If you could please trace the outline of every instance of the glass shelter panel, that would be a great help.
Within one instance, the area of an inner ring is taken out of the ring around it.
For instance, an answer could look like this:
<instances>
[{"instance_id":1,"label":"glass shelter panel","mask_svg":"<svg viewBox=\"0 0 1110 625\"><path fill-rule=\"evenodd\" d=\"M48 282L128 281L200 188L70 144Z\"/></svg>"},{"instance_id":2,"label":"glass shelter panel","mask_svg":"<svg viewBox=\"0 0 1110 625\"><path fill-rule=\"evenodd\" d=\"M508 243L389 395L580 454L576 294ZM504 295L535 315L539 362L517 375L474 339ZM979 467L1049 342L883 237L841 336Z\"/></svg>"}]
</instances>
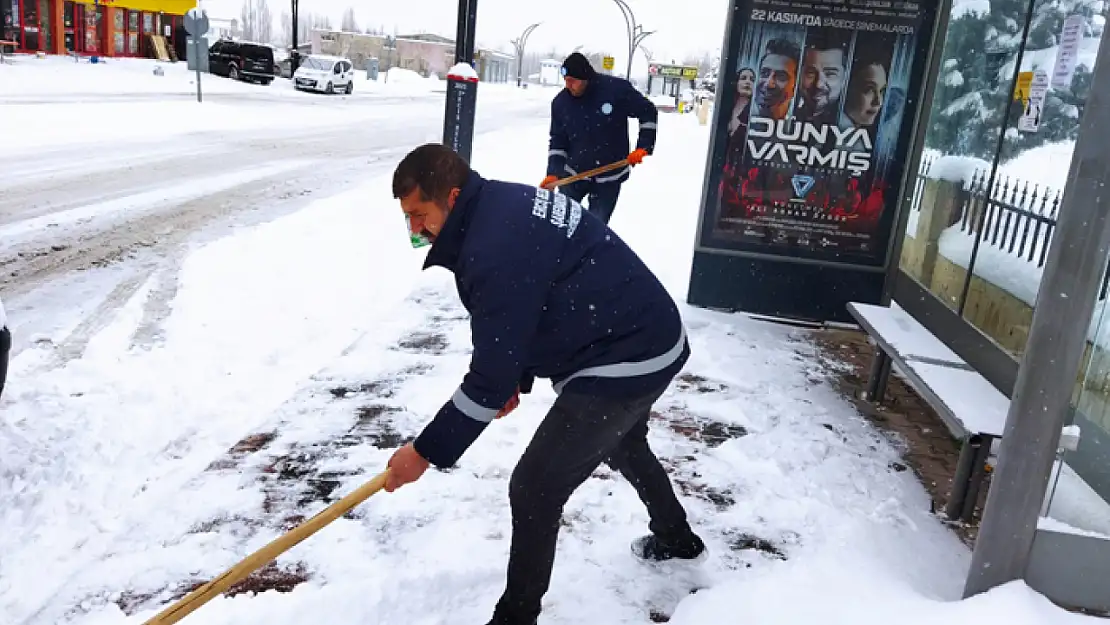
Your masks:
<instances>
[{"instance_id":1,"label":"glass shelter panel","mask_svg":"<svg viewBox=\"0 0 1110 625\"><path fill-rule=\"evenodd\" d=\"M978 8L955 2L945 39L934 97L921 123L926 125L924 154L910 198L911 210L899 267L1017 360L1024 352L1040 282L1056 220L1104 21L1094 4L1078 2L1063 8L1053 0L997 0Z\"/></svg>"},{"instance_id":2,"label":"glass shelter panel","mask_svg":"<svg viewBox=\"0 0 1110 625\"><path fill-rule=\"evenodd\" d=\"M1072 398L1069 428L1079 436L1078 448L1071 450L1061 450L1052 474L1043 515L1051 519L1049 526L1060 528L1060 524L1069 528L1096 533L1110 539L1110 314L1105 297L1101 297L1096 304L1088 334L1088 341L1075 391ZM1103 291L1105 296L1106 277L1104 274Z\"/></svg>"}]
</instances>

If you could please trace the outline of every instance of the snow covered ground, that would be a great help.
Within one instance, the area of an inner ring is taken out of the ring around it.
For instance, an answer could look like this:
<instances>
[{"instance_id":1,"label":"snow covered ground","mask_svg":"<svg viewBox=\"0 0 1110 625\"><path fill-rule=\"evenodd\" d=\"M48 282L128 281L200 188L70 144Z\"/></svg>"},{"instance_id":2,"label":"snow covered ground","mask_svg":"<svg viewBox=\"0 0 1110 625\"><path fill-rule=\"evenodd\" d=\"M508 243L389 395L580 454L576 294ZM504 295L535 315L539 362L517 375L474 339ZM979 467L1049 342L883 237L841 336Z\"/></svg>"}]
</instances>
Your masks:
<instances>
[{"instance_id":1,"label":"snow covered ground","mask_svg":"<svg viewBox=\"0 0 1110 625\"><path fill-rule=\"evenodd\" d=\"M197 583L206 580L379 472L394 447L415 434L456 386L468 363L468 326L447 273L419 270L423 255L409 247L398 208L390 193L390 167L385 162L342 184L331 178L310 202L266 214L267 195L252 200L266 217L186 240L168 263L129 259L54 277L15 297L10 312L17 336L46 316L83 326L81 346L59 355L59 328L22 344L0 407L0 623L110 625L142 622ZM569 502L543 624L670 622L677 625L859 623L1005 622L1054 625L1088 620L1059 610L1018 582L968 601L957 601L969 559L966 548L928 512L928 495L910 472L898 470L899 448L874 430L837 392L802 331L684 306L694 352L684 374L658 404L651 435L712 555L700 569L651 568L633 561L627 543L646 529L646 515L630 486L601 469ZM452 625L485 623L502 583L509 536L507 482L514 464L554 396L548 384L540 384L515 413L495 423L452 472L435 472L394 494L381 493L280 558L261 586L287 589L217 598L183 622L213 625L249 622ZM693 116L663 115L657 149L626 184L612 227L644 257L680 302L686 291L708 133ZM546 153L546 114L503 128L504 110L491 105L480 113L474 165L485 176L534 183L543 176ZM443 110L406 107L395 116L422 130L398 132L382 160L396 159L437 127ZM73 311L96 309L92 321ZM243 151L264 137L251 133Z\"/></svg>"}]
</instances>

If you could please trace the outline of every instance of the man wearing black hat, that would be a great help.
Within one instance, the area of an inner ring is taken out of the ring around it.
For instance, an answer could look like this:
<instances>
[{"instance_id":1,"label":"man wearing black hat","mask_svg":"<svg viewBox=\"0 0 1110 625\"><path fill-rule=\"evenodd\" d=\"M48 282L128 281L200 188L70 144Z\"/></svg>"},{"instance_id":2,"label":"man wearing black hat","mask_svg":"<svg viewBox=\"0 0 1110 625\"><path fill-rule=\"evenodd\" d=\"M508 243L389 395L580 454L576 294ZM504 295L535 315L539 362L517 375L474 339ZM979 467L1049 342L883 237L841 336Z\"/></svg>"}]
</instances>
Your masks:
<instances>
[{"instance_id":1,"label":"man wearing black hat","mask_svg":"<svg viewBox=\"0 0 1110 625\"><path fill-rule=\"evenodd\" d=\"M658 113L655 105L623 78L596 73L584 55L575 51L564 61L561 70L566 86L552 101L547 176L540 185L545 188L558 179L626 159L632 166L640 164L644 157L653 153L656 137ZM588 209L608 224L616 205L622 183L629 178L630 167L625 167L558 188L579 203L588 196ZM627 121L630 117L639 119L639 134L635 150L629 152L630 144Z\"/></svg>"}]
</instances>

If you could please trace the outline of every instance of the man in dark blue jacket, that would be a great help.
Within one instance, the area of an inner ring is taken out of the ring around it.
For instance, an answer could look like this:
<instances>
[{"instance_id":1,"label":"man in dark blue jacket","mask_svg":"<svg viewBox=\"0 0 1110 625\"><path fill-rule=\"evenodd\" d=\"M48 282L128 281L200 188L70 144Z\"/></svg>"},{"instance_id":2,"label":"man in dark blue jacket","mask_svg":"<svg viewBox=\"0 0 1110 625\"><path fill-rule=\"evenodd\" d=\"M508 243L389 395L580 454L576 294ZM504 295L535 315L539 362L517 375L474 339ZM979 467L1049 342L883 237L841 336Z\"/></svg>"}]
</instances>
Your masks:
<instances>
[{"instance_id":1,"label":"man in dark blue jacket","mask_svg":"<svg viewBox=\"0 0 1110 625\"><path fill-rule=\"evenodd\" d=\"M656 139L658 112L654 104L624 79L596 73L584 55L575 52L566 59L561 69L566 86L552 101L547 176L540 185L546 187L555 180L626 159L633 165L641 163L644 157L653 153ZM631 175L629 166L561 187L562 191L580 203L588 196L588 209L607 224L615 208L622 184ZM639 119L639 133L635 150L629 153L630 143L627 123L630 118Z\"/></svg>"},{"instance_id":2,"label":"man in dark blue jacket","mask_svg":"<svg viewBox=\"0 0 1110 625\"><path fill-rule=\"evenodd\" d=\"M541 599L548 589L563 508L570 495L604 461L630 481L649 511L651 533L633 542L633 552L644 560L693 559L703 555L705 546L691 528L666 473L647 443L649 410L689 358L689 346L678 307L659 281L630 248L600 220L565 195L526 185L482 179L461 157L443 145L431 144L415 149L397 166L392 185L413 232L433 241L423 267L441 266L454 273L460 299L470 314L473 349L470 367L459 388L414 441L393 453L386 488L390 492L419 478L429 466L452 467L492 420L512 411L537 377L550 379L558 396L514 470L509 489L513 526L506 590L497 603L492 625L533 625L541 610Z\"/></svg>"}]
</instances>

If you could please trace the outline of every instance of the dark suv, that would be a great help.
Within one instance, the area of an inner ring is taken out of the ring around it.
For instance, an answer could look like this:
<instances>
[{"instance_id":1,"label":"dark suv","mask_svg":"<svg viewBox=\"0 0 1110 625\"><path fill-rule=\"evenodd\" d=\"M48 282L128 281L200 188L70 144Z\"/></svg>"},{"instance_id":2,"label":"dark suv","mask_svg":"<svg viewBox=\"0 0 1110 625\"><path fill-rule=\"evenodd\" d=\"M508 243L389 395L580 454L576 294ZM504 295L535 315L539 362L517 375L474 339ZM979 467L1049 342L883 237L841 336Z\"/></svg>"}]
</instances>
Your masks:
<instances>
[{"instance_id":1,"label":"dark suv","mask_svg":"<svg viewBox=\"0 0 1110 625\"><path fill-rule=\"evenodd\" d=\"M270 84L275 76L274 70L276 66L272 47L260 44L240 41L220 40L209 48L209 71L214 74L228 77L232 79L259 82L264 85Z\"/></svg>"}]
</instances>

